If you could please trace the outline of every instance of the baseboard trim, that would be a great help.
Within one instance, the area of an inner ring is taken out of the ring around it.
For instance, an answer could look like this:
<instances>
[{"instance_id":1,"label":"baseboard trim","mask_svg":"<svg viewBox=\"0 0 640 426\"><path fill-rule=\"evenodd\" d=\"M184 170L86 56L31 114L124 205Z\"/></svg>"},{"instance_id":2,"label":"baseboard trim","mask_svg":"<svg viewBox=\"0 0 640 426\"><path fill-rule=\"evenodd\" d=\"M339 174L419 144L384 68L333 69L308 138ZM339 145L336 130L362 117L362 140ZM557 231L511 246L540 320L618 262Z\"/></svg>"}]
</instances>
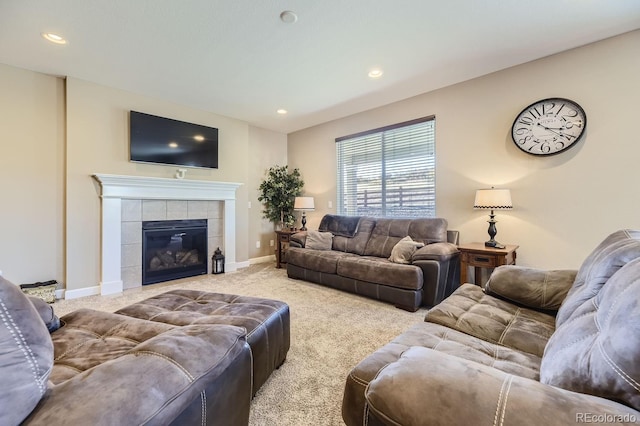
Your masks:
<instances>
[{"instance_id":1,"label":"baseboard trim","mask_svg":"<svg viewBox=\"0 0 640 426\"><path fill-rule=\"evenodd\" d=\"M270 255L266 256L254 258L249 259L248 264L251 265L255 264L271 262L275 262L275 255Z\"/></svg>"},{"instance_id":2,"label":"baseboard trim","mask_svg":"<svg viewBox=\"0 0 640 426\"><path fill-rule=\"evenodd\" d=\"M250 265L249 261L242 261L244 262L225 263L225 271L228 272L233 272L239 269L248 267Z\"/></svg>"},{"instance_id":3,"label":"baseboard trim","mask_svg":"<svg viewBox=\"0 0 640 426\"><path fill-rule=\"evenodd\" d=\"M64 296L65 299L74 299L89 296L96 295L100 295L100 286L91 286L93 287L88 287L75 290L66 290Z\"/></svg>"},{"instance_id":4,"label":"baseboard trim","mask_svg":"<svg viewBox=\"0 0 640 426\"><path fill-rule=\"evenodd\" d=\"M116 281L106 282L102 282L100 286L101 290L100 294L102 295L106 295L122 293L123 291L123 283L120 279Z\"/></svg>"}]
</instances>

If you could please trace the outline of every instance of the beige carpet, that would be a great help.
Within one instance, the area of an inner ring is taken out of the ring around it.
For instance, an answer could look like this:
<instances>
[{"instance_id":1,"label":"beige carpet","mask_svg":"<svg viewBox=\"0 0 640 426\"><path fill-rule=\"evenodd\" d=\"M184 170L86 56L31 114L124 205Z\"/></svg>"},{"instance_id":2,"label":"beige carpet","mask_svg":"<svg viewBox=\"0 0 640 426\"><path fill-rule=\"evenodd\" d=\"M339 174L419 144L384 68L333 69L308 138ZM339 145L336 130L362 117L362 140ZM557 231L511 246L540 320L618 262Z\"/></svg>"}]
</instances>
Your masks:
<instances>
[{"instance_id":1,"label":"beige carpet","mask_svg":"<svg viewBox=\"0 0 640 426\"><path fill-rule=\"evenodd\" d=\"M398 309L391 305L318 285L288 278L285 269L276 269L273 263L262 263L231 273L190 278L128 290L118 296L92 296L79 299L57 301L54 305L56 313L61 316L80 307L111 311L170 289L184 288L269 298L285 301L291 309L291 346L287 359L281 368L275 371L253 399L251 410L250 425L296 426L313 425L342 425L341 406L344 383L350 369L369 354L392 339L411 325L423 320L426 309L411 313Z\"/></svg>"}]
</instances>

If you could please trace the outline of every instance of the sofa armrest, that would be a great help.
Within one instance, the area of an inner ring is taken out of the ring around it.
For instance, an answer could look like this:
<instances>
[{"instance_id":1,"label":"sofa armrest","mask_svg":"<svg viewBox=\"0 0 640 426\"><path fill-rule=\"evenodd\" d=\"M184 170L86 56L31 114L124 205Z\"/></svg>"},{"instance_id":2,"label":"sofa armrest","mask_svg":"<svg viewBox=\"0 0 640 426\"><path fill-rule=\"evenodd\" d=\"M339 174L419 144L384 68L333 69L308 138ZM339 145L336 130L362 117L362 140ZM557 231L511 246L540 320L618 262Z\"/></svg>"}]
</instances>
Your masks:
<instances>
[{"instance_id":1,"label":"sofa armrest","mask_svg":"<svg viewBox=\"0 0 640 426\"><path fill-rule=\"evenodd\" d=\"M575 279L577 270L554 270L548 271L513 265L505 265L495 268L485 286L485 292L490 295L499 297L531 308L557 311L565 298Z\"/></svg>"},{"instance_id":2,"label":"sofa armrest","mask_svg":"<svg viewBox=\"0 0 640 426\"><path fill-rule=\"evenodd\" d=\"M448 242L441 242L439 243L434 243L426 245L418 249L413 253L412 262L423 260L432 260L441 261L450 259L453 256L458 254L459 252L456 245Z\"/></svg>"},{"instance_id":3,"label":"sofa armrest","mask_svg":"<svg viewBox=\"0 0 640 426\"><path fill-rule=\"evenodd\" d=\"M459 278L459 264L458 260L459 252L456 245L444 242L440 242L427 245L415 251L410 262L415 266L422 268L424 282L423 289L423 297L422 304L428 306L433 306L441 301L454 291L458 284Z\"/></svg>"},{"instance_id":4,"label":"sofa armrest","mask_svg":"<svg viewBox=\"0 0 640 426\"><path fill-rule=\"evenodd\" d=\"M303 231L290 235L290 237L289 243L291 247L305 248L307 233L306 231Z\"/></svg>"},{"instance_id":5,"label":"sofa armrest","mask_svg":"<svg viewBox=\"0 0 640 426\"><path fill-rule=\"evenodd\" d=\"M640 412L619 403L595 396L577 393L543 384L537 381L505 373L497 369L423 347L411 347L403 354L400 359L386 366L369 385L366 391L368 425L403 425L408 426L425 425L487 425L550 426L592 422L596 419L615 419L622 424L633 424L640 419Z\"/></svg>"}]
</instances>

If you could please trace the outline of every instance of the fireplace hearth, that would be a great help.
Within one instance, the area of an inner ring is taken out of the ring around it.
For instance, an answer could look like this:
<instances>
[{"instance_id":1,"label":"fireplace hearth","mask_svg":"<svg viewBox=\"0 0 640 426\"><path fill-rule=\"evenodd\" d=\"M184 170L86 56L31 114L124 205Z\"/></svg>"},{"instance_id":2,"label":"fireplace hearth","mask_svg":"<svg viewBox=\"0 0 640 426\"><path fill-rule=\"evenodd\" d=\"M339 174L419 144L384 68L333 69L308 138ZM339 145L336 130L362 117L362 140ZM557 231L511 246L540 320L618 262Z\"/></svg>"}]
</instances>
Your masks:
<instances>
[{"instance_id":1,"label":"fireplace hearth","mask_svg":"<svg viewBox=\"0 0 640 426\"><path fill-rule=\"evenodd\" d=\"M207 219L196 219L194 220L178 220L146 221L142 222L142 285L145 285L198 275L207 273L207 236Z\"/></svg>"}]
</instances>

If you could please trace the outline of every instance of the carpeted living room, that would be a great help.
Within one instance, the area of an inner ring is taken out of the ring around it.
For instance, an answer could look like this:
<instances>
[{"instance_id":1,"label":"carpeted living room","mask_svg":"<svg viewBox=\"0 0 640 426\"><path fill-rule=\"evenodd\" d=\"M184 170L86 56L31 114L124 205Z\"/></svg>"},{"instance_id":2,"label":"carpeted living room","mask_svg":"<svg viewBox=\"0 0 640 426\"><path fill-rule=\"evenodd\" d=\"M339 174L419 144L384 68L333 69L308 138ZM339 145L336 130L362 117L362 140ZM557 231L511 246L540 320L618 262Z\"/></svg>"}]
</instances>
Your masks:
<instances>
[{"instance_id":1,"label":"carpeted living room","mask_svg":"<svg viewBox=\"0 0 640 426\"><path fill-rule=\"evenodd\" d=\"M3 242L0 246L0 367L5 381L0 394L0 424L420 425L637 424L640 415L638 293L640 289L640 225L638 218L635 114L640 93L640 4L635 0L614 0L608 3L542 0L534 6L465 0L442 4L428 1L270 2L171 1L51 2L9 0L0 5L0 107L0 183Z\"/></svg>"},{"instance_id":2,"label":"carpeted living room","mask_svg":"<svg viewBox=\"0 0 640 426\"><path fill-rule=\"evenodd\" d=\"M80 307L111 311L172 289L190 289L211 292L236 294L286 301L291 311L291 345L285 363L274 372L252 400L249 425L271 425L342 424L340 408L345 379L350 369L369 353L386 343L409 326L422 320L424 309L412 313L397 309L392 305L338 291L315 284L287 278L285 269L275 269L271 263L261 263L225 275L206 275L127 291L121 295L108 297L92 296L83 299L61 300L54 304L56 312L63 315Z\"/></svg>"}]
</instances>

